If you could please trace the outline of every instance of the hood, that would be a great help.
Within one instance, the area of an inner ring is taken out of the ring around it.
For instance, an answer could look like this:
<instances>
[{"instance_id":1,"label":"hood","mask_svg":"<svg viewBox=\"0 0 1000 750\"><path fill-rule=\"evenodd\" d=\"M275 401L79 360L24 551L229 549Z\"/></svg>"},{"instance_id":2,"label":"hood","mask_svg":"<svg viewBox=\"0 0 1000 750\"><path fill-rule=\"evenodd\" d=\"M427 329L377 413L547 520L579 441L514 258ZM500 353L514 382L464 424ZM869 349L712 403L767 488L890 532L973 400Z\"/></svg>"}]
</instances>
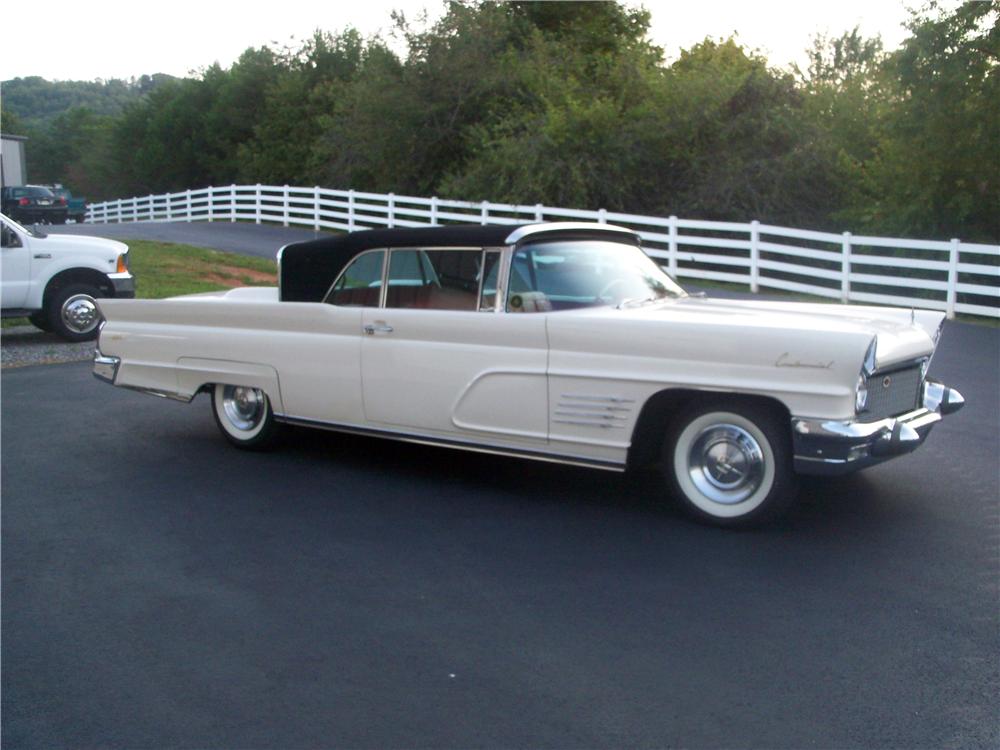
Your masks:
<instances>
[{"instance_id":1,"label":"hood","mask_svg":"<svg viewBox=\"0 0 1000 750\"><path fill-rule=\"evenodd\" d=\"M924 310L836 304L684 297L655 305L617 310L590 308L590 315L618 316L659 330L665 322L671 326L664 332L678 350L688 341L694 351L703 351L715 344L721 348L744 347L743 357L763 361L784 358L793 361L818 361L834 358L824 353L835 353L841 360L850 352L851 369L857 370L873 337L877 337L877 369L932 355L944 313Z\"/></svg>"},{"instance_id":2,"label":"hood","mask_svg":"<svg viewBox=\"0 0 1000 750\"><path fill-rule=\"evenodd\" d=\"M663 310L672 310L674 315L712 319L719 322L739 320L741 324L778 328L813 331L819 336L826 334L858 334L869 338L877 336L877 367L882 368L896 363L930 355L934 350L939 329L945 317L943 313L916 309L851 305L831 303L813 303L685 297Z\"/></svg>"},{"instance_id":3,"label":"hood","mask_svg":"<svg viewBox=\"0 0 1000 750\"><path fill-rule=\"evenodd\" d=\"M103 252L108 260L114 260L121 254L127 252L128 247L125 243L105 238L64 234L50 234L45 237L36 239L35 241L44 243L46 250L54 250L61 253L66 252L98 253Z\"/></svg>"}]
</instances>

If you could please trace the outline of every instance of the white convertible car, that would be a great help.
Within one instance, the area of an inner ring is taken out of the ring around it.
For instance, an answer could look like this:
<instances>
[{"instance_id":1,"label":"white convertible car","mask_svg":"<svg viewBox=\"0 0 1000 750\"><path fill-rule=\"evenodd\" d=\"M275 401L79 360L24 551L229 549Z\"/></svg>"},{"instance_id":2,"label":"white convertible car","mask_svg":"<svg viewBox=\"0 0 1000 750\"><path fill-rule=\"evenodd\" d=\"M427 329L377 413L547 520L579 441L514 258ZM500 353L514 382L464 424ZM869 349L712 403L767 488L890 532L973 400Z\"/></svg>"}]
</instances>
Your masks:
<instances>
[{"instance_id":1,"label":"white convertible car","mask_svg":"<svg viewBox=\"0 0 1000 750\"><path fill-rule=\"evenodd\" d=\"M784 509L794 499L796 474L840 474L910 451L921 444L935 423L964 404L960 393L925 377L944 321L940 312L824 304L720 300L688 295L641 250L637 234L611 225L558 223L517 226L462 226L366 231L285 246L278 253L279 285L157 300L98 300L105 319L93 372L108 383L185 401L207 391L221 433L238 447L262 449L272 443L282 422L617 471L658 462L670 490L695 517L724 526L758 522Z\"/></svg>"}]
</instances>

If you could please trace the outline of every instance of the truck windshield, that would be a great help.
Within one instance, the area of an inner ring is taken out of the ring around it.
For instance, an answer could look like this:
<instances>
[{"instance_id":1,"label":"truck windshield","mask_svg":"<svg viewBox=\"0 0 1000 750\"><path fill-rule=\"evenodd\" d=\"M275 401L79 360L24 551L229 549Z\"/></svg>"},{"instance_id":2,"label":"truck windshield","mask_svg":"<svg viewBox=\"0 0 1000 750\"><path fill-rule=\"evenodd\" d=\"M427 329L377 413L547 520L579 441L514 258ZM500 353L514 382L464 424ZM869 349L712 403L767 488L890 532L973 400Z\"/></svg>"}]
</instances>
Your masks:
<instances>
[{"instance_id":1,"label":"truck windshield","mask_svg":"<svg viewBox=\"0 0 1000 750\"><path fill-rule=\"evenodd\" d=\"M6 223L18 230L32 237L39 238L45 238L47 235L35 226L34 228L27 228L5 215L3 218Z\"/></svg>"}]
</instances>

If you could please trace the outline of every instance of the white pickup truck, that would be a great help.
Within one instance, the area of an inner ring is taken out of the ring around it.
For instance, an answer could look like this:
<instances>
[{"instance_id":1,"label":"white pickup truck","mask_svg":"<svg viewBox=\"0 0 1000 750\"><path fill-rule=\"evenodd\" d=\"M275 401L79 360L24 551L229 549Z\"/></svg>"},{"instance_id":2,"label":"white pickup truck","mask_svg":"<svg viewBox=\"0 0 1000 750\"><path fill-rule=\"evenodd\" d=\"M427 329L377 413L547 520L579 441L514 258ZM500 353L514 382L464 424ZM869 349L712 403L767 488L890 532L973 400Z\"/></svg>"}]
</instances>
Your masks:
<instances>
[{"instance_id":1,"label":"white pickup truck","mask_svg":"<svg viewBox=\"0 0 1000 750\"><path fill-rule=\"evenodd\" d=\"M70 341L85 341L96 337L101 318L95 299L104 297L131 298L135 296L135 280L129 269L128 246L123 243L103 238L70 235L46 235L37 228L28 229L0 213L0 304L3 318L26 316L35 325L43 330L53 332Z\"/></svg>"}]
</instances>

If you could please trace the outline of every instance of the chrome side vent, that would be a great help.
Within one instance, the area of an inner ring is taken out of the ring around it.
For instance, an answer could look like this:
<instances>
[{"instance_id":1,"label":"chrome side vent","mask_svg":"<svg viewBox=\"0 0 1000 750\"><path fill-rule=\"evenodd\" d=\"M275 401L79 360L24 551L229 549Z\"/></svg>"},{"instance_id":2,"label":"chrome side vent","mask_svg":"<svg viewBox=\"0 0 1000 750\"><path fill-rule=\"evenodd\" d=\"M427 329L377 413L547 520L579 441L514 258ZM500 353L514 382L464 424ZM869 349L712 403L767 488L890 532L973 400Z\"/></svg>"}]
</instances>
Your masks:
<instances>
[{"instance_id":1,"label":"chrome side vent","mask_svg":"<svg viewBox=\"0 0 1000 750\"><path fill-rule=\"evenodd\" d=\"M553 415L553 422L557 423L578 425L606 429L624 429L629 421L629 416L634 409L635 400L618 397L575 394L562 394Z\"/></svg>"}]
</instances>

